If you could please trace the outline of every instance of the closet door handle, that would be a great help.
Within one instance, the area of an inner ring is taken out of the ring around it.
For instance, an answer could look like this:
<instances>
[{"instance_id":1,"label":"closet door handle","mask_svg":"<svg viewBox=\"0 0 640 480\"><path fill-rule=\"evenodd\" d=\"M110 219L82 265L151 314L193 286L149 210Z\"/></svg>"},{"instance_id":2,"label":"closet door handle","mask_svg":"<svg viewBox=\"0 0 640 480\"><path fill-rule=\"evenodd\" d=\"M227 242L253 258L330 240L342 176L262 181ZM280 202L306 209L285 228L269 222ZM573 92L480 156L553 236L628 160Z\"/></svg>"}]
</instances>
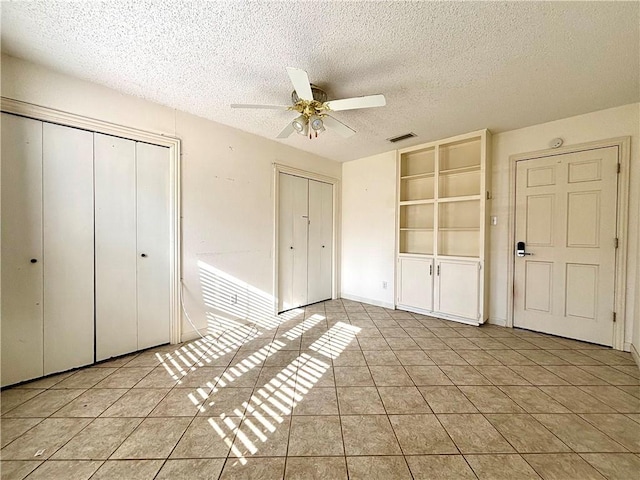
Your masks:
<instances>
[{"instance_id":1,"label":"closet door handle","mask_svg":"<svg viewBox=\"0 0 640 480\"><path fill-rule=\"evenodd\" d=\"M438 265L437 268L437 275L440 276L440 265Z\"/></svg>"},{"instance_id":2,"label":"closet door handle","mask_svg":"<svg viewBox=\"0 0 640 480\"><path fill-rule=\"evenodd\" d=\"M148 255L144 253L140 255L142 256L140 257L146 258L147 256Z\"/></svg>"},{"instance_id":3,"label":"closet door handle","mask_svg":"<svg viewBox=\"0 0 640 480\"><path fill-rule=\"evenodd\" d=\"M30 261L30 263L34 264L37 263L38 260L34 258L33 257Z\"/></svg>"},{"instance_id":4,"label":"closet door handle","mask_svg":"<svg viewBox=\"0 0 640 480\"><path fill-rule=\"evenodd\" d=\"M430 268L429 275L432 276L432 273L433 265L430 265Z\"/></svg>"}]
</instances>

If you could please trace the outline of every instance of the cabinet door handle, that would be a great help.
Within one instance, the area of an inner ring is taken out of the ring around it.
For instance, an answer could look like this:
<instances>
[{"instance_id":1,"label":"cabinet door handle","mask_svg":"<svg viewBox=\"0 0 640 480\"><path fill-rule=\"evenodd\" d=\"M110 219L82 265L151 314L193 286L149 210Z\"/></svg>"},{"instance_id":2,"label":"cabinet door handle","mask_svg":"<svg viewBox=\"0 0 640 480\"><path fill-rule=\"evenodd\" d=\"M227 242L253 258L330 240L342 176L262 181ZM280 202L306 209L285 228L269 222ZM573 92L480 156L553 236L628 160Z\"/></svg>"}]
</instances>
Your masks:
<instances>
[{"instance_id":1,"label":"cabinet door handle","mask_svg":"<svg viewBox=\"0 0 640 480\"><path fill-rule=\"evenodd\" d=\"M438 265L437 268L437 275L440 276L440 265Z\"/></svg>"},{"instance_id":2,"label":"cabinet door handle","mask_svg":"<svg viewBox=\"0 0 640 480\"><path fill-rule=\"evenodd\" d=\"M32 264L37 263L38 260L34 258L33 257L30 261Z\"/></svg>"},{"instance_id":3,"label":"cabinet door handle","mask_svg":"<svg viewBox=\"0 0 640 480\"><path fill-rule=\"evenodd\" d=\"M432 276L432 269L433 265L430 265L430 268L429 275Z\"/></svg>"},{"instance_id":4,"label":"cabinet door handle","mask_svg":"<svg viewBox=\"0 0 640 480\"><path fill-rule=\"evenodd\" d=\"M141 257L146 258L147 256L147 254L143 253L142 252Z\"/></svg>"},{"instance_id":5,"label":"cabinet door handle","mask_svg":"<svg viewBox=\"0 0 640 480\"><path fill-rule=\"evenodd\" d=\"M295 248L292 246L290 246L290 249L292 250Z\"/></svg>"}]
</instances>

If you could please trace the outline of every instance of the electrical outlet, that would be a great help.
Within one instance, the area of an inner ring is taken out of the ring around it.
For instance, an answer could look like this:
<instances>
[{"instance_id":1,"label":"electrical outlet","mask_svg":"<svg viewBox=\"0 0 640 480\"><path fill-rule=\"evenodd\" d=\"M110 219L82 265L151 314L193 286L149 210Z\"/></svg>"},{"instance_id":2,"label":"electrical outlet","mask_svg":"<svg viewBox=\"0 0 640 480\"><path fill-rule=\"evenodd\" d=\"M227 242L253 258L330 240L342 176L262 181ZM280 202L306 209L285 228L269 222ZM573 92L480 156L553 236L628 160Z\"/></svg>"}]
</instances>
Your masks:
<instances>
[{"instance_id":1,"label":"electrical outlet","mask_svg":"<svg viewBox=\"0 0 640 480\"><path fill-rule=\"evenodd\" d=\"M387 285L387 281L383 281L382 283L382 287L383 289L387 289L388 283Z\"/></svg>"}]
</instances>

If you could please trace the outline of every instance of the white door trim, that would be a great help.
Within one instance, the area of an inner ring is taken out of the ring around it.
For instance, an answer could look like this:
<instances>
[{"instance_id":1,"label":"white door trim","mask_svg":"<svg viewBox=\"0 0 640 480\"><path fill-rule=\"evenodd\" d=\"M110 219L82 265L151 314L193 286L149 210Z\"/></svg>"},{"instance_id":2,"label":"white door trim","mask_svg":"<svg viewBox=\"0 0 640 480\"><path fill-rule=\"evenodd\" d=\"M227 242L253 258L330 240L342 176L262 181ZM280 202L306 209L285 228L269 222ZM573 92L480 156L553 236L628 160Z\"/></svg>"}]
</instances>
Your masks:
<instances>
[{"instance_id":1,"label":"white door trim","mask_svg":"<svg viewBox=\"0 0 640 480\"><path fill-rule=\"evenodd\" d=\"M274 314L278 314L279 295L278 288L278 277L279 215L279 187L280 189L279 177L280 173L288 174L308 179L331 184L333 187L333 205L332 266L332 299L337 299L338 283L338 270L337 266L339 257L337 240L339 236L338 210L337 207L339 200L339 180L335 178L303 170L277 163L273 163L273 183L274 187L273 220L273 308Z\"/></svg>"},{"instance_id":2,"label":"white door trim","mask_svg":"<svg viewBox=\"0 0 640 480\"><path fill-rule=\"evenodd\" d=\"M507 284L511 290L511 294L507 298L507 316L506 327L513 327L514 307L514 266L516 184L516 170L517 162L521 161L541 158L609 147L618 147L618 162L622 168L618 176L617 221L617 237L619 241L619 247L616 252L615 271L615 308L617 321L614 325L613 348L619 350L623 350L626 318L626 283L628 238L627 240L628 224L630 145L631 138L626 136L558 148L512 155L509 157L510 169L509 194L509 222L508 226L509 238L509 246L512 255L508 263L508 271Z\"/></svg>"},{"instance_id":3,"label":"white door trim","mask_svg":"<svg viewBox=\"0 0 640 480\"><path fill-rule=\"evenodd\" d=\"M181 267L180 182L180 166L181 144L180 139L120 125L28 103L0 96L0 111L42 121L110 135L161 146L169 148L170 162L170 276L171 280L170 291L170 301L171 343L179 343L181 338L180 289Z\"/></svg>"}]
</instances>

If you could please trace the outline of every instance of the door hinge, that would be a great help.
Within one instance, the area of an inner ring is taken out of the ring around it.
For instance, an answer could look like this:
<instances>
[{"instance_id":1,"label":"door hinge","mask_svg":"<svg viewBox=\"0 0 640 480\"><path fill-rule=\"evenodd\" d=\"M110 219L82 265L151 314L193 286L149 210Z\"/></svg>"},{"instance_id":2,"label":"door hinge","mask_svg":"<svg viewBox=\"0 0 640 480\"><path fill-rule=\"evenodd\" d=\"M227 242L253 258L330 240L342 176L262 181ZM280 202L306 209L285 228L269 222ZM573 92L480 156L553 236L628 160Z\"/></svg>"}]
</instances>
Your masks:
<instances>
[{"instance_id":1,"label":"door hinge","mask_svg":"<svg viewBox=\"0 0 640 480\"><path fill-rule=\"evenodd\" d=\"M617 165L617 173L619 174L621 171L621 165L619 162Z\"/></svg>"},{"instance_id":2,"label":"door hinge","mask_svg":"<svg viewBox=\"0 0 640 480\"><path fill-rule=\"evenodd\" d=\"M617 316L616 312L613 312L613 320L614 324L616 322L616 318Z\"/></svg>"},{"instance_id":3,"label":"door hinge","mask_svg":"<svg viewBox=\"0 0 640 480\"><path fill-rule=\"evenodd\" d=\"M615 241L615 248L618 249L619 247L619 240L616 236Z\"/></svg>"}]
</instances>

